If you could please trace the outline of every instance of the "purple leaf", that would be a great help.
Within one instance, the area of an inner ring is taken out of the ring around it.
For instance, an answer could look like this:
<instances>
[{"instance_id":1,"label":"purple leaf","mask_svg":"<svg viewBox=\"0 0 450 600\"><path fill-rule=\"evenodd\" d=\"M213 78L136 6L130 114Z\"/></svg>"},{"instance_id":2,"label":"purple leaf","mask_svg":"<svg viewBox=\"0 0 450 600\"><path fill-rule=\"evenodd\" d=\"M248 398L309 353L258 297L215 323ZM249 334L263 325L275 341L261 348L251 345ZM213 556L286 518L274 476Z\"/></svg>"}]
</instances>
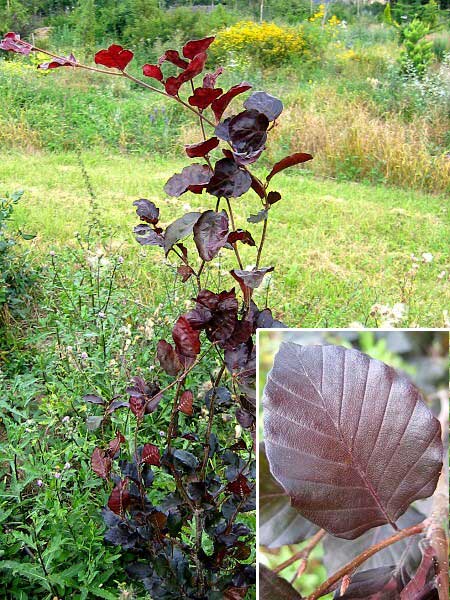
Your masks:
<instances>
[{"instance_id":1,"label":"purple leaf","mask_svg":"<svg viewBox=\"0 0 450 600\"><path fill-rule=\"evenodd\" d=\"M143 463L156 466L160 466L160 454L159 450L157 446L153 444L147 443L142 447L141 462Z\"/></svg>"},{"instance_id":2,"label":"purple leaf","mask_svg":"<svg viewBox=\"0 0 450 600\"><path fill-rule=\"evenodd\" d=\"M193 230L195 243L200 256L203 260L208 261L212 260L227 241L228 233L228 218L227 213L223 210L219 213L212 210L208 210L203 213L195 224Z\"/></svg>"},{"instance_id":3,"label":"purple leaf","mask_svg":"<svg viewBox=\"0 0 450 600\"><path fill-rule=\"evenodd\" d=\"M133 230L136 238L136 241L142 245L151 245L155 246L164 247L164 236L157 232L148 225L143 223L139 223Z\"/></svg>"},{"instance_id":4,"label":"purple leaf","mask_svg":"<svg viewBox=\"0 0 450 600\"><path fill-rule=\"evenodd\" d=\"M185 316L181 316L177 321L173 329L172 334L178 354L184 357L193 358L200 353L200 345L199 332L198 330L194 330Z\"/></svg>"},{"instance_id":5,"label":"purple leaf","mask_svg":"<svg viewBox=\"0 0 450 600\"><path fill-rule=\"evenodd\" d=\"M29 55L33 48L31 44L20 39L20 35L13 32L8 32L0 42L0 50L9 51L25 55Z\"/></svg>"},{"instance_id":6,"label":"purple leaf","mask_svg":"<svg viewBox=\"0 0 450 600\"><path fill-rule=\"evenodd\" d=\"M192 391L186 389L181 395L177 409L187 415L192 417L193 411L193 401L194 399Z\"/></svg>"},{"instance_id":7,"label":"purple leaf","mask_svg":"<svg viewBox=\"0 0 450 600\"><path fill-rule=\"evenodd\" d=\"M136 213L140 218L144 222L155 225L159 222L159 210L154 203L146 199L140 199L133 202L133 205L137 207L136 209Z\"/></svg>"},{"instance_id":8,"label":"purple leaf","mask_svg":"<svg viewBox=\"0 0 450 600\"><path fill-rule=\"evenodd\" d=\"M300 600L302 597L287 581L276 574L264 565L260 564L259 567L259 584L260 600Z\"/></svg>"},{"instance_id":9,"label":"purple leaf","mask_svg":"<svg viewBox=\"0 0 450 600\"><path fill-rule=\"evenodd\" d=\"M207 186L207 192L220 198L222 197L229 198L233 197L235 198L240 196L247 192L251 185L251 176L245 171L238 166L234 160L228 158L224 158L216 162L213 175L210 180Z\"/></svg>"},{"instance_id":10,"label":"purple leaf","mask_svg":"<svg viewBox=\"0 0 450 600\"><path fill-rule=\"evenodd\" d=\"M299 164L306 162L313 159L312 155L305 153L295 153L286 157L280 161L275 164L266 179L269 181L274 175L287 168Z\"/></svg>"},{"instance_id":11,"label":"purple leaf","mask_svg":"<svg viewBox=\"0 0 450 600\"><path fill-rule=\"evenodd\" d=\"M274 121L281 114L283 107L281 100L263 91L256 91L244 102L244 106L246 109L258 111L266 116L269 121Z\"/></svg>"},{"instance_id":12,"label":"purple leaf","mask_svg":"<svg viewBox=\"0 0 450 600\"><path fill-rule=\"evenodd\" d=\"M193 164L184 168L181 173L173 175L167 182L164 188L165 191L169 196L178 197L187 191L192 186L207 186L212 174L209 165Z\"/></svg>"},{"instance_id":13,"label":"purple leaf","mask_svg":"<svg viewBox=\"0 0 450 600\"><path fill-rule=\"evenodd\" d=\"M93 452L91 458L91 465L92 469L98 476L102 478L107 479L111 470L112 461L110 456L105 453L106 452L100 449L101 448L96 447Z\"/></svg>"},{"instance_id":14,"label":"purple leaf","mask_svg":"<svg viewBox=\"0 0 450 600\"><path fill-rule=\"evenodd\" d=\"M270 205L272 205L281 200L281 195L279 192L275 191L271 191L268 193L267 200Z\"/></svg>"},{"instance_id":15,"label":"purple leaf","mask_svg":"<svg viewBox=\"0 0 450 600\"><path fill-rule=\"evenodd\" d=\"M434 597L438 598L438 589L437 582L435 577L436 571L435 555L432 547L428 545L422 545L422 557L421 562L414 576L411 580L401 592L400 597L401 600L425 600L428 598L433 598L432 592L435 592Z\"/></svg>"},{"instance_id":16,"label":"purple leaf","mask_svg":"<svg viewBox=\"0 0 450 600\"><path fill-rule=\"evenodd\" d=\"M182 365L172 345L165 340L160 340L157 345L157 357L160 364L164 371L168 374L172 376L176 376L182 369Z\"/></svg>"},{"instance_id":17,"label":"purple leaf","mask_svg":"<svg viewBox=\"0 0 450 600\"><path fill-rule=\"evenodd\" d=\"M201 215L199 212L189 212L176 220L167 227L164 237L164 248L166 255L176 243L183 239L192 233L195 224Z\"/></svg>"},{"instance_id":18,"label":"purple leaf","mask_svg":"<svg viewBox=\"0 0 450 600\"><path fill-rule=\"evenodd\" d=\"M228 124L229 137L232 145L235 152L246 154L258 151L265 143L267 139L267 130L269 125L269 121L265 115L255 110L246 110L231 118Z\"/></svg>"},{"instance_id":19,"label":"purple leaf","mask_svg":"<svg viewBox=\"0 0 450 600\"><path fill-rule=\"evenodd\" d=\"M413 501L430 496L434 491L442 466L442 447L439 422L428 409L420 393L408 378L392 368L357 351L331 345L303 347L292 343L283 343L275 358L274 366L268 377L264 393L264 422L266 450L272 473L291 497L293 506L307 518L339 538L354 539L369 529L388 522L396 529L395 522Z\"/></svg>"},{"instance_id":20,"label":"purple leaf","mask_svg":"<svg viewBox=\"0 0 450 600\"><path fill-rule=\"evenodd\" d=\"M255 289L259 287L262 282L264 277L268 272L272 272L274 269L274 267L262 267L255 270L249 271L236 269L231 271L232 276L238 281L245 294L244 287Z\"/></svg>"},{"instance_id":21,"label":"purple leaf","mask_svg":"<svg viewBox=\"0 0 450 600\"><path fill-rule=\"evenodd\" d=\"M269 548L276 548L286 545L300 543L318 531L318 527L300 515L290 504L290 498L271 475L263 444L261 442L259 450L259 536L260 544Z\"/></svg>"},{"instance_id":22,"label":"purple leaf","mask_svg":"<svg viewBox=\"0 0 450 600\"><path fill-rule=\"evenodd\" d=\"M350 583L344 594L340 594L340 586L336 591L334 597L335 599L339 598L343 600L382 600L380 599L393 600L398 599L402 585L398 578L395 565L390 565L362 571L358 572L351 576ZM413 598L407 597L411 600Z\"/></svg>"},{"instance_id":23,"label":"purple leaf","mask_svg":"<svg viewBox=\"0 0 450 600\"><path fill-rule=\"evenodd\" d=\"M99 396L91 394L86 394L88 395L83 396L83 400L88 403L104 405L105 401Z\"/></svg>"}]
</instances>

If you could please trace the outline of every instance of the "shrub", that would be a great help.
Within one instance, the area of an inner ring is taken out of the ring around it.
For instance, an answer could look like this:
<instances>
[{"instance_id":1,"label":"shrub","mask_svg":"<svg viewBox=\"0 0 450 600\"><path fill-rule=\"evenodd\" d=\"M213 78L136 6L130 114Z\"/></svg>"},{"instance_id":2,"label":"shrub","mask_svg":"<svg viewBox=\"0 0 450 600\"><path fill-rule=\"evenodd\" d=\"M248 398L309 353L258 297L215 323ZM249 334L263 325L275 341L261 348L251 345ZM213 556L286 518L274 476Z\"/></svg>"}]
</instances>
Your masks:
<instances>
[{"instance_id":1,"label":"shrub","mask_svg":"<svg viewBox=\"0 0 450 600\"><path fill-rule=\"evenodd\" d=\"M429 32L429 26L415 18L412 22L403 29L403 48L400 59L401 68L403 72L408 72L411 66L419 78L424 76L428 66L433 58L432 42L424 38Z\"/></svg>"},{"instance_id":2,"label":"shrub","mask_svg":"<svg viewBox=\"0 0 450 600\"><path fill-rule=\"evenodd\" d=\"M207 51L215 37L190 41L183 46L182 57L177 50L167 50L157 63L142 66L143 80L127 71L134 53L115 44L95 54L96 68L79 63L72 54L68 58L41 50L9 32L0 44L0 48L26 55L42 52L50 57L39 69L47 71L64 67L115 76L163 96L194 114L200 124L201 140L187 145L184 152L195 161L169 179L164 188L166 195L177 198L188 192L209 194L213 201L212 209L187 212L168 225L154 202L142 198L134 202L140 222L133 231L142 246L155 246L176 261L178 278L195 293L193 308L180 314L171 328L172 342L164 338L158 341L153 369L147 374L135 374L125 394L118 396L111 391L89 390L84 400L98 410L87 419L88 430L103 432L91 456L91 468L104 482L109 496L102 512L107 529L104 540L120 548L133 562L126 565L129 574L140 579L153 598L169 600L186 596L198 600L219 600L227 596L242 598L254 587L254 535L247 513L255 509L255 462L254 458L256 350L253 338L258 327L280 326L267 306L260 310L252 299L255 291L274 267L261 265L271 209L282 199L271 181L279 172L312 159L311 155L297 151L274 164L263 180L249 169L264 153L268 135L284 108L281 100L260 90L244 100L244 110L225 119L224 114L235 97L251 89L251 85L244 81L225 91L216 85L223 68L206 74ZM262 206L241 225L235 221L233 203L252 189ZM230 271L231 289L221 289L221 272L217 273L216 257L231 251L237 266ZM93 315L101 324L107 317L109 298L101 299L93 281ZM115 412L129 412L133 430L110 426ZM244 244L254 249L254 266L245 268L240 253ZM201 384L197 376L202 366L209 377ZM79 355L85 369L89 356L84 351ZM244 433L235 441L236 424ZM249 224L262 231L254 237ZM102 335L105 361L108 352ZM103 256L97 256L98 270Z\"/></svg>"},{"instance_id":3,"label":"shrub","mask_svg":"<svg viewBox=\"0 0 450 600\"><path fill-rule=\"evenodd\" d=\"M212 49L218 58L225 59L230 57L239 59L243 56L252 60L256 65L264 67L272 67L288 62L305 55L307 51L307 44L301 29L297 29L264 22L260 24L250 21L242 21L218 33Z\"/></svg>"}]
</instances>

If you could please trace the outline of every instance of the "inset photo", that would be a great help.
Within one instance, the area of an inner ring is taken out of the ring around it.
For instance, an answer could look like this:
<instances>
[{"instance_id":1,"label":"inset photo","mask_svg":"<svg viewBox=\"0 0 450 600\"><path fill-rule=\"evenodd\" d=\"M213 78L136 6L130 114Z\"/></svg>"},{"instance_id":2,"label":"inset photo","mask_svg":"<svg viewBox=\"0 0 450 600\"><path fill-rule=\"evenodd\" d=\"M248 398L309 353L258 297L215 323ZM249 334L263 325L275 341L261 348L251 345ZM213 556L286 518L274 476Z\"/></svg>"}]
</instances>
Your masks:
<instances>
[{"instance_id":1,"label":"inset photo","mask_svg":"<svg viewBox=\"0 0 450 600\"><path fill-rule=\"evenodd\" d=\"M448 370L449 336L448 331L374 330L297 330L283 329L258 331L259 467L259 597L263 600L294 599L448 600Z\"/></svg>"}]
</instances>

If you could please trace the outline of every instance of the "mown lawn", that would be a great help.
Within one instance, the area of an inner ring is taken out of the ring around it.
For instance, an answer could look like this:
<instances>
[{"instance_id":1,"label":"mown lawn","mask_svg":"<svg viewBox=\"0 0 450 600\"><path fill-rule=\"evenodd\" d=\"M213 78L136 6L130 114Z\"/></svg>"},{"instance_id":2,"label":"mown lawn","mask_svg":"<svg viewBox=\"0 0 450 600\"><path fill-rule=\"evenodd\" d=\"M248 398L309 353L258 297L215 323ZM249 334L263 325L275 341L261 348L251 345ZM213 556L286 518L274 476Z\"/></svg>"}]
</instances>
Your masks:
<instances>
[{"instance_id":1,"label":"mown lawn","mask_svg":"<svg viewBox=\"0 0 450 600\"><path fill-rule=\"evenodd\" d=\"M284 197L271 211L263 264L276 266L268 302L288 325L305 327L348 326L356 321L365 325L379 325L381 320L369 314L374 303L392 306L401 301L408 305L410 315L400 323L409 326L445 326L444 308L449 305L448 206L446 198L381 186L318 180L293 169L273 181ZM159 302L166 292L160 269L163 257L157 248L141 249L133 239L132 229L136 222L132 201L143 196L160 205L162 221L167 223L190 208L211 208L208 197L187 194L179 199L167 199L162 187L169 176L184 166L182 162L164 158L110 155L86 152L82 157L97 197L99 217L104 224L114 228L114 237L121 246L128 275L139 283L138 292L145 303ZM17 210L16 221L23 231L37 233L32 245L32 256L38 261L51 250L57 250L76 243L75 233L83 229L89 214L89 197L76 154L4 154L0 156L1 192L23 189L25 194ZM245 218L260 208L257 197L252 193L247 200L234 200L241 227L245 227ZM421 257L422 253L432 253L432 262L421 261L410 292L411 253ZM247 265L252 263L252 252L250 248L243 254ZM263 304L266 292L260 291L259 304ZM254 225L256 238L262 227ZM223 264L224 275L228 266L226 257Z\"/></svg>"}]
</instances>

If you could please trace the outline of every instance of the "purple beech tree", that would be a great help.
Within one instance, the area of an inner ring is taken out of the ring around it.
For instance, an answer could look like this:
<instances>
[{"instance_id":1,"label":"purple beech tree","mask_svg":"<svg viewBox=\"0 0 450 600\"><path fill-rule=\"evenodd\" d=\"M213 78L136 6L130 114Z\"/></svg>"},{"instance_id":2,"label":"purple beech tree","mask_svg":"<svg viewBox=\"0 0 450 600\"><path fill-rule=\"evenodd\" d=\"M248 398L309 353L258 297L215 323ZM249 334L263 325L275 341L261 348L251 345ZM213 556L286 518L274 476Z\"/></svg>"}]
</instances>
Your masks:
<instances>
[{"instance_id":1,"label":"purple beech tree","mask_svg":"<svg viewBox=\"0 0 450 600\"><path fill-rule=\"evenodd\" d=\"M282 194L271 188L273 178L282 170L312 159L308 153L295 153L276 163L262 180L249 169L263 154L269 134L284 108L281 101L261 90L246 96L241 112L228 110L235 98L252 89L249 83L241 82L224 91L219 85L222 68L206 71L208 49L215 37L186 42L181 53L169 48L156 63L142 65L142 80L127 71L134 54L116 43L96 53L94 66L80 64L72 54L67 57L34 47L15 33L7 33L0 43L0 49L26 55L36 51L50 57L37 68L51 70L63 67L123 78L183 106L198 119L201 140L185 146L186 156L194 161L167 180L164 193L175 198L189 192L211 196L211 208L202 212L187 212L168 225L162 226L160 209L145 197L134 202L140 222L133 231L139 244L155 247L178 262L177 273L183 282L193 281L197 291L191 310L180 315L172 327L172 339L157 342L157 361L171 382L162 387L156 375L149 382L135 376L126 398L107 400L90 393L84 400L103 407L105 420L120 407L130 410L135 418L135 436L129 445L120 431L106 446L94 448L91 465L97 475L114 486L102 514L107 528L105 539L136 556L126 570L141 579L153 598L242 599L255 581L255 568L249 563L255 534L237 518L242 514L255 509L255 464L253 448L255 429L255 354L254 335L258 327L281 326L268 307L258 308L251 296L274 266L263 266L262 261L270 213ZM233 252L235 263L227 289L213 291L204 287L205 273L220 252ZM141 443L138 435L147 414L160 410L160 403L171 403L170 421L164 438ZM208 411L207 421L201 419L196 390L190 388L190 373L200 365L220 366L203 401ZM218 440L216 422L221 413L230 413L249 434L234 442L234 425L230 424L229 441ZM147 491L158 486L158 474L163 471L172 477L175 489L157 507L152 504ZM261 203L260 211L238 224L233 207L248 192ZM240 253L243 244L255 249L254 268L245 269ZM133 447L131 458L121 458L125 446ZM210 540L210 549L206 551L202 540L205 533Z\"/></svg>"}]
</instances>

